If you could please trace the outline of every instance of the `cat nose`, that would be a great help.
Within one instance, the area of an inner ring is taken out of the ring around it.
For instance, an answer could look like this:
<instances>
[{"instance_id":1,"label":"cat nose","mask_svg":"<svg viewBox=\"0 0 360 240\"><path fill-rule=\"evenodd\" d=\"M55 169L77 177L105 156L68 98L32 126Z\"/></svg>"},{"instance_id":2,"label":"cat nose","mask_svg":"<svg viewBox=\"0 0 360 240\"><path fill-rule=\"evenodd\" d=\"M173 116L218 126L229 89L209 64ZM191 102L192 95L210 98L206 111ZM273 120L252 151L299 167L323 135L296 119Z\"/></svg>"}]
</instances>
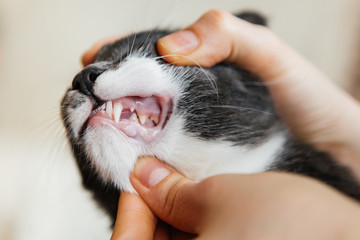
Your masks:
<instances>
[{"instance_id":1,"label":"cat nose","mask_svg":"<svg viewBox=\"0 0 360 240\"><path fill-rule=\"evenodd\" d=\"M100 75L106 70L96 67L88 67L86 68L76 75L72 83L72 89L74 90L78 90L82 93L91 97L95 97L92 92L95 82L99 75Z\"/></svg>"}]
</instances>

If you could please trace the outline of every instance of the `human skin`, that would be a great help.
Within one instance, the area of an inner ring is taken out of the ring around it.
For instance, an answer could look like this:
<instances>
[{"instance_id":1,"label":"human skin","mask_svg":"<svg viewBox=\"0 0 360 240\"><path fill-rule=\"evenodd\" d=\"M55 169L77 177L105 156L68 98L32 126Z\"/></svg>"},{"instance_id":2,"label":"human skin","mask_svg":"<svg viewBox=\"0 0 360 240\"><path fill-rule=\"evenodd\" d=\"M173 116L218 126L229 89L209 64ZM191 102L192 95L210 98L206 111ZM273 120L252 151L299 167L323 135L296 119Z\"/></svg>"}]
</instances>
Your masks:
<instances>
[{"instance_id":1,"label":"human skin","mask_svg":"<svg viewBox=\"0 0 360 240\"><path fill-rule=\"evenodd\" d=\"M144 200L135 195L123 194L120 201L118 216L114 231L113 239L146 239L144 235L151 239L156 227L156 215L169 224L184 231L198 234L199 238L209 239L209 231L216 229L221 234L241 234L242 239L252 239L250 233L240 231L245 225L249 231L255 227L262 230L256 232L264 234L255 239L351 239L353 220L358 218L359 206L334 190L313 180L289 174L273 173L266 173L251 175L222 175L213 177L196 184L169 169L171 174L152 189L137 180L144 180L143 171L137 169L150 169L154 162L162 165L152 158L142 161L141 167L136 166L131 180L135 188ZM170 63L181 65L199 65L209 67L221 61L225 61L246 69L261 77L270 90L279 114L288 126L294 136L331 153L337 160L350 167L356 175L360 177L360 151L359 147L360 127L356 122L360 115L360 105L345 92L336 86L311 64L283 42L267 28L251 24L241 20L224 11L212 10L203 15L198 21L183 30L159 40L157 45L159 53ZM84 55L83 60L84 65L89 64L104 41ZM196 190L202 189L209 192L206 199L200 194L190 199L184 195L198 192L192 192L185 186L191 186ZM225 219L233 219L232 228L239 231L233 232L225 226L221 227ZM235 201L232 209L223 209L231 200ZM293 222L286 234L283 227L277 227ZM118 222L129 224L129 228L118 228ZM136 230L141 226L148 226L147 231ZM217 210L217 218L210 214ZM129 238L123 237L127 234L134 234ZM181 216L175 220L170 216ZM208 216L201 219L194 216ZM219 190L221 194L213 191L213 189ZM169 210L167 204L174 207ZM129 215L134 216L130 222ZM272 194L274 190L280 194ZM182 204L174 205L174 201ZM206 213L198 213L198 209ZM243 196L253 196L247 199ZM278 218L279 213L283 218ZM187 222L186 226L181 224Z\"/></svg>"},{"instance_id":2,"label":"human skin","mask_svg":"<svg viewBox=\"0 0 360 240\"><path fill-rule=\"evenodd\" d=\"M268 172L256 174L227 174L210 177L198 183L188 179L154 158L148 157L139 159L135 167L134 172L130 179L134 187L140 196L124 192L120 198L117 218L112 239L154 239L158 240L167 239L259 239L324 240L337 240L358 239L360 232L358 225L360 218L360 207L358 203L335 190L311 178L293 174ZM163 225L157 225L157 219L161 219L178 230L168 229Z\"/></svg>"},{"instance_id":3,"label":"human skin","mask_svg":"<svg viewBox=\"0 0 360 240\"><path fill-rule=\"evenodd\" d=\"M151 211L156 216L177 229L189 233L197 234L195 239L299 239L328 239L357 239L360 233L358 226L360 218L360 207L358 203L318 181L302 176L284 173L277 173L269 172L249 175L233 174L220 175L208 178L199 183L191 181L156 159L147 157L139 160L131 177L132 184ZM179 234L170 232L162 238L158 237L154 231L143 232L137 231L132 239L160 239L171 239ZM132 230L142 226L141 222L134 222ZM125 239L122 232L119 239ZM149 219L149 214L141 220ZM119 214L119 219L126 217ZM131 230L125 229L125 234Z\"/></svg>"}]
</instances>

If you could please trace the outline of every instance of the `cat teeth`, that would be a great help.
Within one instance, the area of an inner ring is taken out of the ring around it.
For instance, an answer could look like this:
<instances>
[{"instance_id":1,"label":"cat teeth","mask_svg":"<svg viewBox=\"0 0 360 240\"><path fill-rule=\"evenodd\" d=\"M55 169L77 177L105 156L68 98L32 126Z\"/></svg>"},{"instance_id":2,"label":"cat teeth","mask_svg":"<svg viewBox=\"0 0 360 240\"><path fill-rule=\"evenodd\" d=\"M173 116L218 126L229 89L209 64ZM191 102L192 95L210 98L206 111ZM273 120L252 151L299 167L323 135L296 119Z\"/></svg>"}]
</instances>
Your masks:
<instances>
[{"instance_id":1,"label":"cat teeth","mask_svg":"<svg viewBox=\"0 0 360 240\"><path fill-rule=\"evenodd\" d=\"M139 119L141 124L142 124L143 126L146 121L148 117L144 115L139 115Z\"/></svg>"},{"instance_id":2,"label":"cat teeth","mask_svg":"<svg viewBox=\"0 0 360 240\"><path fill-rule=\"evenodd\" d=\"M104 111L106 108L105 103L100 107L100 111Z\"/></svg>"},{"instance_id":3,"label":"cat teeth","mask_svg":"<svg viewBox=\"0 0 360 240\"><path fill-rule=\"evenodd\" d=\"M123 107L121 103L115 103L114 106L114 112L113 110L114 118L114 119L117 124L120 120L120 118L123 108Z\"/></svg>"},{"instance_id":4,"label":"cat teeth","mask_svg":"<svg viewBox=\"0 0 360 240\"><path fill-rule=\"evenodd\" d=\"M129 119L134 121L138 121L138 118L136 113L133 113Z\"/></svg>"},{"instance_id":5,"label":"cat teeth","mask_svg":"<svg viewBox=\"0 0 360 240\"><path fill-rule=\"evenodd\" d=\"M112 116L113 111L112 106L112 101L107 101L106 104L106 113L110 116Z\"/></svg>"},{"instance_id":6,"label":"cat teeth","mask_svg":"<svg viewBox=\"0 0 360 240\"><path fill-rule=\"evenodd\" d=\"M118 103L110 101L108 101L102 105L99 110L101 111L105 111L110 117L112 117L115 122L115 123L119 123L121 119L121 115L124 108L122 104L119 101ZM131 107L130 110L132 114L129 119L130 120L140 123L143 125L148 121L152 121L155 125L159 124L159 119L155 117L151 117L146 115L139 115L139 117L135 111L134 107Z\"/></svg>"},{"instance_id":7,"label":"cat teeth","mask_svg":"<svg viewBox=\"0 0 360 240\"><path fill-rule=\"evenodd\" d=\"M156 125L159 124L159 119L154 117L150 118L150 120L154 122Z\"/></svg>"}]
</instances>

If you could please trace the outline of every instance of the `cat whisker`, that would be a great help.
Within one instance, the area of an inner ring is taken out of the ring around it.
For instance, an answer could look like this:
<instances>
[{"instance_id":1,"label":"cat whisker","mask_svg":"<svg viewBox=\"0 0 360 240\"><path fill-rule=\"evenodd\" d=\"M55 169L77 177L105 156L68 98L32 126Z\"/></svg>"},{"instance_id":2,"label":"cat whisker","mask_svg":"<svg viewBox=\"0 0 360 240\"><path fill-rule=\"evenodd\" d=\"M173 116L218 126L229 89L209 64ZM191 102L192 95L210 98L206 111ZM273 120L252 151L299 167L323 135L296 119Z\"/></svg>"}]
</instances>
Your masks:
<instances>
[{"instance_id":1,"label":"cat whisker","mask_svg":"<svg viewBox=\"0 0 360 240\"><path fill-rule=\"evenodd\" d=\"M219 106L213 105L208 107L217 108L224 108L237 110L242 111L250 111L257 112L268 115L274 115L274 113L268 112L261 110L253 108L248 108L239 106L227 105L221 105Z\"/></svg>"},{"instance_id":2,"label":"cat whisker","mask_svg":"<svg viewBox=\"0 0 360 240\"><path fill-rule=\"evenodd\" d=\"M137 33L133 34L135 35L131 35L133 36L133 41L129 52L129 56L132 55L134 47L135 41L136 43Z\"/></svg>"},{"instance_id":3,"label":"cat whisker","mask_svg":"<svg viewBox=\"0 0 360 240\"><path fill-rule=\"evenodd\" d=\"M146 43L148 42L148 40L153 32L154 31L157 29L155 28L150 31L149 32L146 37L146 38L141 45L140 51L145 52L145 49L147 48L144 48Z\"/></svg>"},{"instance_id":4,"label":"cat whisker","mask_svg":"<svg viewBox=\"0 0 360 240\"><path fill-rule=\"evenodd\" d=\"M215 92L218 93L218 89L215 78L204 70L204 68L193 58L185 55L177 54L167 54L169 55L165 55L152 58L156 60L159 59L161 59L172 56L177 57L183 57L193 62L196 66L200 68L200 69L207 78L207 79L210 83ZM175 64L178 62L174 62Z\"/></svg>"}]
</instances>

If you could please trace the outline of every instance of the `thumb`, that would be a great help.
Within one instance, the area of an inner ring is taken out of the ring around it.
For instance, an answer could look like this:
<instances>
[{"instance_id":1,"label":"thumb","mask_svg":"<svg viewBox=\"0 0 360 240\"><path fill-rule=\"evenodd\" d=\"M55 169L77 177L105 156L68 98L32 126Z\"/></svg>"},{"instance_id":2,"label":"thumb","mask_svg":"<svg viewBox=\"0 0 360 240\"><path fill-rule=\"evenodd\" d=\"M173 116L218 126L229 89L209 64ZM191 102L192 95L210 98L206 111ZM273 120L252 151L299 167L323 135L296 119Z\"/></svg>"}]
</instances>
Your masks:
<instances>
[{"instance_id":1,"label":"thumb","mask_svg":"<svg viewBox=\"0 0 360 240\"><path fill-rule=\"evenodd\" d=\"M152 211L160 218L177 229L190 233L196 233L200 223L202 209L198 194L196 190L196 183L188 179L174 170L166 166L157 159L149 157L145 157L138 160L135 166L133 173L130 178L132 185Z\"/></svg>"}]
</instances>

